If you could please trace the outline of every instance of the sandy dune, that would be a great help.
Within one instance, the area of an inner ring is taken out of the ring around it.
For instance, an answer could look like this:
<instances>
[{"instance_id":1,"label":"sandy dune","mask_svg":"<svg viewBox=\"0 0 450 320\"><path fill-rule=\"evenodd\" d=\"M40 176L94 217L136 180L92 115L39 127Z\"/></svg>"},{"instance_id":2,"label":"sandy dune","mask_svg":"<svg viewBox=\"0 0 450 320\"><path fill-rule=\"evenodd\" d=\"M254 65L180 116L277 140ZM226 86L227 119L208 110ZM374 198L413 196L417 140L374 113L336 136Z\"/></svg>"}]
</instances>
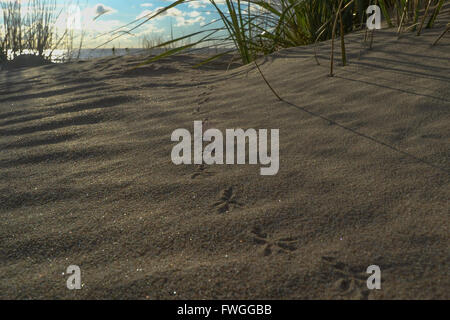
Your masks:
<instances>
[{"instance_id":1,"label":"sandy dune","mask_svg":"<svg viewBox=\"0 0 450 320\"><path fill-rule=\"evenodd\" d=\"M253 65L226 70L226 61L196 71L190 67L202 58L183 55L133 70L145 57L121 57L0 72L0 298L29 298L208 299L231 298L331 299L450 298L449 258L450 76L450 36L444 37L438 46L430 47L450 16L444 13L433 30L425 30L420 38L408 33L397 40L395 29L376 32L373 50L361 47L362 32L346 37L350 66L340 67L340 54L336 55L336 76L327 77L330 41L318 45L320 66L315 63L312 46L284 50L258 62L266 77L285 101L276 100ZM280 170L276 176L260 176L258 165L175 166L170 160L172 131L178 128L192 129L194 120L204 120L213 128L280 128ZM82 290L67 290L65 269L73 263L82 269ZM379 264L382 274L382 290L368 291L366 267Z\"/></svg>"}]
</instances>

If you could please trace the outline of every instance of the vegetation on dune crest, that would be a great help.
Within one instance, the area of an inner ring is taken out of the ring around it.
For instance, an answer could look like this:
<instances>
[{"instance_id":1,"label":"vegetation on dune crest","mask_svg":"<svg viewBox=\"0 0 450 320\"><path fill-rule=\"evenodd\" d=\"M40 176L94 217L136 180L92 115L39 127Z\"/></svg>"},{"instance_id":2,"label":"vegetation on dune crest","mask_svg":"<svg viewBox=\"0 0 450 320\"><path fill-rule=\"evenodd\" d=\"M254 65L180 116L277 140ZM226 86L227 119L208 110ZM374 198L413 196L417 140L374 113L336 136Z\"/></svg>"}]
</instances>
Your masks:
<instances>
[{"instance_id":1,"label":"vegetation on dune crest","mask_svg":"<svg viewBox=\"0 0 450 320\"><path fill-rule=\"evenodd\" d=\"M414 31L419 36L424 28L432 28L440 11L447 0L265 0L208 0L219 18L204 26L197 32L165 41L161 39L142 41L147 49L160 48L167 49L164 53L150 59L146 63L196 47L216 47L217 54L204 62L206 63L233 51L244 65L255 61L258 57L272 53L282 48L301 46L339 37L341 50L342 66L347 64L345 49L345 34L353 31L365 29L367 6L374 4L380 6L386 25L390 27L396 27L399 36L404 32ZM73 32L66 30L60 37L56 35L55 22L61 13L56 10L56 0L28 0L28 10L23 14L20 0L8 0L0 2L3 15L3 26L0 30L0 61L16 56L25 51L41 56L62 45L73 51ZM176 0L170 5L101 36L109 34L111 38L102 45L108 43L126 34L130 35L135 30L154 18L167 13L171 9L193 0ZM366 32L366 40L369 36L371 48L374 31ZM66 7L72 4L72 0L68 0Z\"/></svg>"},{"instance_id":2,"label":"vegetation on dune crest","mask_svg":"<svg viewBox=\"0 0 450 320\"><path fill-rule=\"evenodd\" d=\"M350 32L366 28L366 10L369 5L375 4L379 6L388 27L397 27L399 35L402 31L413 30L419 35L424 27L429 28L433 27L435 21L443 5L446 0L345 0L341 1L329 0L227 0L221 1L209 0L220 18L206 26L199 32L158 44L154 48L159 48L171 45L171 49L157 57L152 58L148 62L191 48L195 45L206 47L213 43L236 53L244 64L248 64L260 56L272 53L282 48L293 47L309 44L339 36L341 40L342 64L346 65L345 44L344 35ZM182 0L178 0L162 10L147 17L145 22L154 18L164 11L186 2ZM188 37L194 37L203 35L199 41L186 45L176 46L177 41L182 41ZM214 57L218 57L230 51L225 50ZM373 43L373 32L370 32L370 43ZM218 24L216 28L211 27Z\"/></svg>"}]
</instances>

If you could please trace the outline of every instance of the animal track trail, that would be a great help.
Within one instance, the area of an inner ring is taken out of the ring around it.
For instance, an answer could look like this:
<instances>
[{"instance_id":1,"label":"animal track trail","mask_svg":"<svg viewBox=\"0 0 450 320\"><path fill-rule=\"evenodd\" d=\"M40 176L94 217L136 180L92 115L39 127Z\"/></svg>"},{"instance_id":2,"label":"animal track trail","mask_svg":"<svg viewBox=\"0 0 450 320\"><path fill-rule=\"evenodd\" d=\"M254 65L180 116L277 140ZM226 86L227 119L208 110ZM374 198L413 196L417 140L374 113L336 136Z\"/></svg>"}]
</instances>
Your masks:
<instances>
[{"instance_id":1,"label":"animal track trail","mask_svg":"<svg viewBox=\"0 0 450 320\"><path fill-rule=\"evenodd\" d=\"M191 179L195 179L199 177L207 177L214 176L215 174L215 173L209 170L207 165L203 164L196 166L195 172L191 175Z\"/></svg>"},{"instance_id":2,"label":"animal track trail","mask_svg":"<svg viewBox=\"0 0 450 320\"><path fill-rule=\"evenodd\" d=\"M210 98L210 96L211 92L216 88L213 86L208 85L210 86L205 86L204 90L198 95L197 107L195 109L193 113L196 114L204 114L208 112L206 111L201 111L201 106L209 102Z\"/></svg>"},{"instance_id":3,"label":"animal track trail","mask_svg":"<svg viewBox=\"0 0 450 320\"><path fill-rule=\"evenodd\" d=\"M216 208L218 213L226 213L230 211L234 208L237 208L242 206L242 204L236 200L236 197L233 191L233 187L230 186L230 187L222 191L221 194L219 201L218 201L212 205Z\"/></svg>"},{"instance_id":4,"label":"animal track trail","mask_svg":"<svg viewBox=\"0 0 450 320\"><path fill-rule=\"evenodd\" d=\"M271 255L274 251L277 253L291 253L297 249L298 238L290 237L285 237L277 239L272 239L268 237L267 233L263 233L260 228L254 228L251 232L251 237L255 243L263 246L262 254L265 256Z\"/></svg>"},{"instance_id":5,"label":"animal track trail","mask_svg":"<svg viewBox=\"0 0 450 320\"><path fill-rule=\"evenodd\" d=\"M335 257L329 256L323 256L322 259L323 262L330 267L339 275L339 279L333 283L333 288L336 297L341 297L347 299L367 300L371 291L366 287L366 281L369 275L363 272L357 267L353 267L336 259Z\"/></svg>"}]
</instances>

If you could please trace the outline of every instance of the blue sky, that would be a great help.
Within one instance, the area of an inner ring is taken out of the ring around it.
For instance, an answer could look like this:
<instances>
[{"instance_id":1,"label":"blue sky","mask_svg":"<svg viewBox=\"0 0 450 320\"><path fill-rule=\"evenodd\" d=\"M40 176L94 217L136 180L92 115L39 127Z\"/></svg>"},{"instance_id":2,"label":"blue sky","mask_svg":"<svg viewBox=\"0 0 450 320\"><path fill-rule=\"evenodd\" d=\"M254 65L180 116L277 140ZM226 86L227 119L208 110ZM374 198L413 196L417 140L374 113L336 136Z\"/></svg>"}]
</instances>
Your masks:
<instances>
[{"instance_id":1,"label":"blue sky","mask_svg":"<svg viewBox=\"0 0 450 320\"><path fill-rule=\"evenodd\" d=\"M104 0L100 1L90 0L79 0L79 7L81 19L81 30L85 32L84 47L93 47L101 44L109 39L109 36L97 37L106 32L113 30L149 13L155 12L160 8L167 6L175 1L169 0ZM107 47L115 46L124 48L141 47L142 38L170 40L171 25L175 37L185 35L200 30L202 26L217 18L217 14L211 13L215 9L210 5L208 0L194 0L171 9L164 15L148 22L137 30L134 30L132 35L125 35L106 46ZM66 24L68 16L63 16L58 23L58 27L62 29ZM94 20L97 15L103 12L105 13ZM68 7L66 1L64 6Z\"/></svg>"}]
</instances>

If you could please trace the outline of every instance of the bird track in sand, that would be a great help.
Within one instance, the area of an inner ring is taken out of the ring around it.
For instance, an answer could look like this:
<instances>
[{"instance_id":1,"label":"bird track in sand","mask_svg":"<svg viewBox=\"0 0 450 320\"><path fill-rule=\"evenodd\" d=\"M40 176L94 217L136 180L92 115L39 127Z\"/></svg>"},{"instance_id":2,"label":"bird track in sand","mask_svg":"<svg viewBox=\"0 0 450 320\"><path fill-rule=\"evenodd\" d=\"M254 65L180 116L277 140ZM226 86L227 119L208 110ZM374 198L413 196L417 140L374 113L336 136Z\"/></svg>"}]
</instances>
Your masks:
<instances>
[{"instance_id":1,"label":"bird track in sand","mask_svg":"<svg viewBox=\"0 0 450 320\"><path fill-rule=\"evenodd\" d=\"M209 95L211 94L211 91L216 87L212 86L206 86L198 96L197 106L194 111L193 113L196 114L204 114L208 112L206 111L201 111L201 106L206 103L208 103L210 99Z\"/></svg>"},{"instance_id":2,"label":"bird track in sand","mask_svg":"<svg viewBox=\"0 0 450 320\"><path fill-rule=\"evenodd\" d=\"M296 244L298 243L298 239L291 237L285 237L277 239L272 239L258 227L251 230L251 236L256 244L264 246L262 252L263 256L270 256L274 251L277 253L290 253L296 250L297 248Z\"/></svg>"},{"instance_id":3,"label":"bird track in sand","mask_svg":"<svg viewBox=\"0 0 450 320\"><path fill-rule=\"evenodd\" d=\"M235 195L233 191L233 187L230 186L222 191L221 195L219 200L212 205L216 208L218 213L226 213L230 211L234 208L243 206L242 205L242 204L237 201Z\"/></svg>"},{"instance_id":4,"label":"bird track in sand","mask_svg":"<svg viewBox=\"0 0 450 320\"><path fill-rule=\"evenodd\" d=\"M369 275L363 272L365 270L359 271L358 267L353 267L345 263L340 261L336 258L331 256L322 256L322 262L329 266L333 271L339 275L339 279L333 283L334 297L338 298L363 300L367 300L369 297L370 291L367 287L366 282Z\"/></svg>"},{"instance_id":5,"label":"bird track in sand","mask_svg":"<svg viewBox=\"0 0 450 320\"><path fill-rule=\"evenodd\" d=\"M195 171L191 176L191 179L194 179L198 177L207 177L214 176L215 174L215 173L209 170L207 165L203 164L199 165L197 165Z\"/></svg>"}]
</instances>

